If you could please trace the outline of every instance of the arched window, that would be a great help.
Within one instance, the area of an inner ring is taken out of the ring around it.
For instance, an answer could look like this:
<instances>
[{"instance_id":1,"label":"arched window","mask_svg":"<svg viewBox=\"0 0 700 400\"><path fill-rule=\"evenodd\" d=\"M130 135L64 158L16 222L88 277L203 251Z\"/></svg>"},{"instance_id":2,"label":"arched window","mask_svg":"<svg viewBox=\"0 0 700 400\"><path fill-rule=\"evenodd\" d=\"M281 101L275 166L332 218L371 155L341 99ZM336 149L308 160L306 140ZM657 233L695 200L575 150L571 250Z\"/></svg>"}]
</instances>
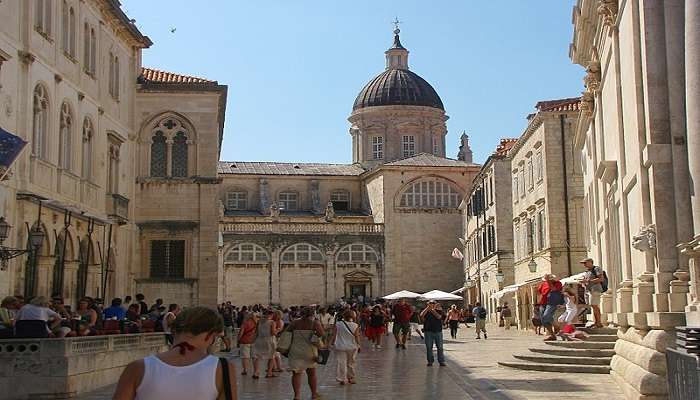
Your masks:
<instances>
[{"instance_id":1,"label":"arched window","mask_svg":"<svg viewBox=\"0 0 700 400\"><path fill-rule=\"evenodd\" d=\"M367 245L360 243L348 245L340 249L337 256L338 263L342 264L353 263L351 264L371 263L375 263L379 260L377 254L373 248Z\"/></svg>"},{"instance_id":2,"label":"arched window","mask_svg":"<svg viewBox=\"0 0 700 400\"><path fill-rule=\"evenodd\" d=\"M242 243L234 246L227 252L224 259L225 263L268 263L270 259L267 251L261 246L251 243Z\"/></svg>"},{"instance_id":3,"label":"arched window","mask_svg":"<svg viewBox=\"0 0 700 400\"><path fill-rule=\"evenodd\" d=\"M240 190L234 190L226 193L226 209L231 210L247 210L247 192Z\"/></svg>"},{"instance_id":4,"label":"arched window","mask_svg":"<svg viewBox=\"0 0 700 400\"><path fill-rule=\"evenodd\" d=\"M172 177L184 177L188 176L188 159L187 138L184 132L178 132L173 139L172 154Z\"/></svg>"},{"instance_id":5,"label":"arched window","mask_svg":"<svg viewBox=\"0 0 700 400\"><path fill-rule=\"evenodd\" d=\"M283 191L278 194L278 205L281 210L290 211L295 211L299 209L299 196L297 192L291 191Z\"/></svg>"},{"instance_id":6,"label":"arched window","mask_svg":"<svg viewBox=\"0 0 700 400\"><path fill-rule=\"evenodd\" d=\"M282 253L281 259L283 263L319 263L323 261L324 257L320 250L316 247L312 245L304 243L296 244L289 247Z\"/></svg>"},{"instance_id":7,"label":"arched window","mask_svg":"<svg viewBox=\"0 0 700 400\"><path fill-rule=\"evenodd\" d=\"M92 121L87 117L84 120L82 130L82 161L81 174L84 180L92 180L92 143L94 132Z\"/></svg>"},{"instance_id":8,"label":"arched window","mask_svg":"<svg viewBox=\"0 0 700 400\"><path fill-rule=\"evenodd\" d=\"M167 157L166 153L167 151L166 138L162 132L158 131L152 138L151 151L151 176L158 177L165 177L167 172Z\"/></svg>"},{"instance_id":9,"label":"arched window","mask_svg":"<svg viewBox=\"0 0 700 400\"><path fill-rule=\"evenodd\" d=\"M35 29L47 36L51 36L52 16L52 6L53 0L35 0Z\"/></svg>"},{"instance_id":10,"label":"arched window","mask_svg":"<svg viewBox=\"0 0 700 400\"><path fill-rule=\"evenodd\" d=\"M461 194L458 188L449 182L443 179L433 177L418 180L409 185L401 194L399 206L409 208L457 208L460 202Z\"/></svg>"},{"instance_id":11,"label":"arched window","mask_svg":"<svg viewBox=\"0 0 700 400\"><path fill-rule=\"evenodd\" d=\"M339 211L350 211L350 193L346 190L334 190L330 196L330 201L332 202L334 210Z\"/></svg>"},{"instance_id":12,"label":"arched window","mask_svg":"<svg viewBox=\"0 0 700 400\"><path fill-rule=\"evenodd\" d=\"M74 8L70 6L69 13L69 53L74 59L76 56L76 42L77 34L76 29L77 31L76 14Z\"/></svg>"},{"instance_id":13,"label":"arched window","mask_svg":"<svg viewBox=\"0 0 700 400\"><path fill-rule=\"evenodd\" d=\"M64 102L61 107L59 137L59 166L63 169L68 171L72 170L72 159L73 153L72 148L73 138L72 140L73 132L73 118L72 111L68 103Z\"/></svg>"},{"instance_id":14,"label":"arched window","mask_svg":"<svg viewBox=\"0 0 700 400\"><path fill-rule=\"evenodd\" d=\"M61 28L62 48L65 53L69 53L70 49L70 43L69 45L70 36L70 32L69 25L70 21L69 14L69 7L66 0L62 0L61 17Z\"/></svg>"},{"instance_id":15,"label":"arched window","mask_svg":"<svg viewBox=\"0 0 700 400\"><path fill-rule=\"evenodd\" d=\"M32 142L32 151L35 156L45 159L47 158L47 143L49 124L49 103L46 89L41 85L37 85L34 91L33 102L33 119Z\"/></svg>"}]
</instances>

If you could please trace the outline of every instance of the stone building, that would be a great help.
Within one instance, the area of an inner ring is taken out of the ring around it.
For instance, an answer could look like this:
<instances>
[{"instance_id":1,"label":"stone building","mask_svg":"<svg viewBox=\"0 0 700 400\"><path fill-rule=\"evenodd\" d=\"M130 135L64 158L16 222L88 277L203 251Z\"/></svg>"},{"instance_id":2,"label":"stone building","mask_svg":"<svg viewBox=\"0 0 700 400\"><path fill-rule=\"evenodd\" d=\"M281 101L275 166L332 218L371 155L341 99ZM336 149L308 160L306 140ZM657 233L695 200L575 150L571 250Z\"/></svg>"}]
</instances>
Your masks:
<instances>
[{"instance_id":1,"label":"stone building","mask_svg":"<svg viewBox=\"0 0 700 400\"><path fill-rule=\"evenodd\" d=\"M586 231L589 252L607 272L611 288L603 297L602 306L607 322L620 328L612 364L612 375L629 398L663 398L667 396L665 349L675 345L674 327L690 323L699 324L697 243L700 226L698 151L699 137L698 98L700 23L700 4L696 1L600 1L578 0L574 9L574 33L570 51L572 61L586 68L581 117L575 130L576 162L582 169L585 189Z\"/></svg>"},{"instance_id":2,"label":"stone building","mask_svg":"<svg viewBox=\"0 0 700 400\"><path fill-rule=\"evenodd\" d=\"M512 180L512 224L514 243L514 280L517 287L516 297L517 321L520 326L525 327L531 319L532 307L538 300L536 289L543 274L552 273L561 278L581 272L580 260L586 256L583 226L583 199L582 172L576 168L573 147L573 138L579 112L580 98L567 99L537 102L535 113L529 116L528 126L522 135L509 151ZM536 263L536 269L530 269Z\"/></svg>"},{"instance_id":3,"label":"stone building","mask_svg":"<svg viewBox=\"0 0 700 400\"><path fill-rule=\"evenodd\" d=\"M131 167L137 158L135 112L136 80L139 73L141 50L152 44L111 1L32 1L0 1L0 126L30 142L11 170L12 176L0 184L0 213L12 227L4 246L27 249L29 228L42 230L45 238L35 257L24 255L11 260L6 270L0 272L0 294L16 293L49 295L54 293L66 295L68 303L83 295L99 296L125 290L126 272L137 260L132 246L138 234L134 219L135 189Z\"/></svg>"},{"instance_id":4,"label":"stone building","mask_svg":"<svg viewBox=\"0 0 700 400\"><path fill-rule=\"evenodd\" d=\"M11 177L0 183L0 213L12 227L4 246L19 249L28 248L28 228L44 232L42 247L9 261L7 269L0 272L0 294L62 295L70 305L82 296L109 297L144 292L149 298L162 297L187 304L215 304L220 296L218 292L220 273L218 258L217 165L211 154L218 154L222 134L226 88L211 81L141 68L141 51L152 44L112 0L30 0L0 2L0 126L30 142L11 170Z\"/></svg>"},{"instance_id":5,"label":"stone building","mask_svg":"<svg viewBox=\"0 0 700 400\"><path fill-rule=\"evenodd\" d=\"M434 289L451 290L463 284L461 264L449 256L455 241L462 234L458 207L479 167L472 163L468 141L463 140L461 161L445 158L446 113L438 94L424 79L408 69L408 51L401 44L397 29L392 47L386 51L386 69L365 86L355 100L350 118L353 164L266 163L262 162L219 162L223 244L224 298L235 303L278 303L283 305L333 302L342 297L360 296L375 297L403 289L422 292Z\"/></svg>"},{"instance_id":6,"label":"stone building","mask_svg":"<svg viewBox=\"0 0 700 400\"><path fill-rule=\"evenodd\" d=\"M464 242L463 250L466 288L465 301L470 305L478 301L482 302L494 317L499 302L495 295L508 286L514 284L513 263L513 240L511 186L511 165L508 152L518 139L501 139L500 143L492 155L487 159L478 175L474 179L471 191L462 203ZM512 293L503 297L503 301L509 301L512 297Z\"/></svg>"}]
</instances>

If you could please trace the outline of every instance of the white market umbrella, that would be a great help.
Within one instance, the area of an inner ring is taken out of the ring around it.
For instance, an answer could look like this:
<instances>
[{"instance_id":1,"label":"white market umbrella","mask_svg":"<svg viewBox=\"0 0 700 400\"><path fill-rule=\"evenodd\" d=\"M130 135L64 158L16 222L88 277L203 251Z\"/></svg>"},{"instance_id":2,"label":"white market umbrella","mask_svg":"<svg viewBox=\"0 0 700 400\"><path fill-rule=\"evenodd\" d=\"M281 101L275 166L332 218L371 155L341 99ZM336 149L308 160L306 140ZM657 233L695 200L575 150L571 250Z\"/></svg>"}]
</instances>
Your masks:
<instances>
[{"instance_id":1,"label":"white market umbrella","mask_svg":"<svg viewBox=\"0 0 700 400\"><path fill-rule=\"evenodd\" d=\"M421 295L418 293L413 292L405 290L401 290L403 291L396 292L383 297L383 299L390 300L396 300L404 298L405 299L412 299L419 298Z\"/></svg>"},{"instance_id":2,"label":"white market umbrella","mask_svg":"<svg viewBox=\"0 0 700 400\"><path fill-rule=\"evenodd\" d=\"M423 295L419 297L423 300L447 301L455 301L462 300L464 299L460 296L442 291L438 290L434 290L423 294Z\"/></svg>"}]
</instances>

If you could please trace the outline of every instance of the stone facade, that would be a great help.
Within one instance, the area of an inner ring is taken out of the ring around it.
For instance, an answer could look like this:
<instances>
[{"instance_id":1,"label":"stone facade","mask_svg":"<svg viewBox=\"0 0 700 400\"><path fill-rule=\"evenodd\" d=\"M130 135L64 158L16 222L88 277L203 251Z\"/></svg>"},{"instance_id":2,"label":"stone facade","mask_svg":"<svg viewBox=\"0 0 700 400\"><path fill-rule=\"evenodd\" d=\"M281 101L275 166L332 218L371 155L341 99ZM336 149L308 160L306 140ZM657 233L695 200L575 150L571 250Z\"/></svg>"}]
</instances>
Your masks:
<instances>
[{"instance_id":1,"label":"stone facade","mask_svg":"<svg viewBox=\"0 0 700 400\"><path fill-rule=\"evenodd\" d=\"M495 294L506 287L515 283L513 269L513 242L511 188L511 165L507 152L517 140L511 139L502 139L500 145L484 164L480 172L474 179L471 192L462 204L463 222L465 282L470 286L466 290L465 300L469 305L479 301L486 306L492 318L495 317L498 301ZM502 297L502 301L511 301L512 294ZM497 272L503 274L503 281L499 282L496 276Z\"/></svg>"},{"instance_id":2,"label":"stone facade","mask_svg":"<svg viewBox=\"0 0 700 400\"><path fill-rule=\"evenodd\" d=\"M579 261L586 256L583 228L583 197L582 174L576 167L573 148L573 139L580 102L578 98L538 102L536 106L537 112L529 117L529 124L522 136L509 152L512 180L512 219L514 243L514 280L519 287L516 295L517 319L519 326L526 327L531 319L533 306L539 300L535 290L544 274L551 273L563 278L582 271ZM536 272L531 272L528 264L533 261L537 264Z\"/></svg>"},{"instance_id":3,"label":"stone facade","mask_svg":"<svg viewBox=\"0 0 700 400\"><path fill-rule=\"evenodd\" d=\"M666 398L667 392L664 350L674 344L674 328L687 322L698 323L697 239L700 216L697 205L698 175L697 150L698 48L700 8L695 1L579 1L574 8L574 36L570 54L572 60L586 69L582 110L575 137L576 158L583 171L585 192L586 232L589 254L605 268L610 281L610 290L603 297L602 308L608 323L619 326L616 354L612 362L612 375L629 398Z\"/></svg>"}]
</instances>

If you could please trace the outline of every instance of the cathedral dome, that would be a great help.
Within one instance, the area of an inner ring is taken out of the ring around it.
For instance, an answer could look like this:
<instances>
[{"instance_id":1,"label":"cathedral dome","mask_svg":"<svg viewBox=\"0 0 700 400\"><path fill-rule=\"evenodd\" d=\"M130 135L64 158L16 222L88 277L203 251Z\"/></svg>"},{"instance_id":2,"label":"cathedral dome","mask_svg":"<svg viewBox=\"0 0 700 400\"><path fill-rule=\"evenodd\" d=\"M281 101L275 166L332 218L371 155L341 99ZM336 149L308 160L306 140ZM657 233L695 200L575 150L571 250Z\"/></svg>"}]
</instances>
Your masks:
<instances>
[{"instance_id":1,"label":"cathedral dome","mask_svg":"<svg viewBox=\"0 0 700 400\"><path fill-rule=\"evenodd\" d=\"M357 97L353 106L353 110L361 109L366 107L396 105L402 105L425 106L444 110L443 103L434 88L426 81L418 75L406 69L395 69L391 68L383 72L369 82L362 90Z\"/></svg>"},{"instance_id":2,"label":"cathedral dome","mask_svg":"<svg viewBox=\"0 0 700 400\"><path fill-rule=\"evenodd\" d=\"M396 28L393 46L385 52L386 56L386 70L370 81L361 91L354 102L353 111L367 107L401 105L422 106L436 108L444 111L443 103L434 88L425 80L408 69L408 50L401 45L399 35L400 31Z\"/></svg>"}]
</instances>

